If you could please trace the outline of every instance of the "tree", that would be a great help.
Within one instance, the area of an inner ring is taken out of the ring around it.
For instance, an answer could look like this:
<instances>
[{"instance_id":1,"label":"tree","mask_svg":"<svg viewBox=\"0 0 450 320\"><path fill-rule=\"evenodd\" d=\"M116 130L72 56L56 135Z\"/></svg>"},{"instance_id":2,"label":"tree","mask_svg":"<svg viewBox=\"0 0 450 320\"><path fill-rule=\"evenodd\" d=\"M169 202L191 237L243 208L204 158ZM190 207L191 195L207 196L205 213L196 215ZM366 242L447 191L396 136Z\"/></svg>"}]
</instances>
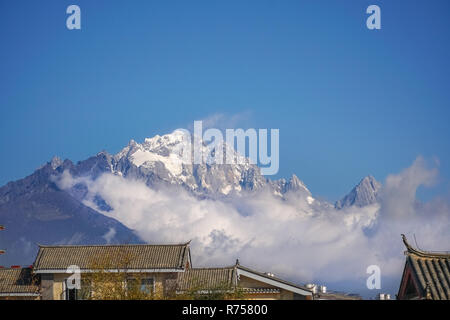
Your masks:
<instances>
[{"instance_id":1,"label":"tree","mask_svg":"<svg viewBox=\"0 0 450 320\"><path fill-rule=\"evenodd\" d=\"M212 285L208 285L201 279L193 279L189 284L188 290L179 291L177 287L177 278L166 280L163 290L154 284L154 276L147 273L133 272L132 263L137 258L136 254L126 247L121 247L114 253L109 252L102 255L93 257L88 263L90 272L84 273L81 279L81 288L77 294L79 299L100 300L198 300L218 300L243 299L244 296L241 288L225 283L220 283Z\"/></svg>"},{"instance_id":2,"label":"tree","mask_svg":"<svg viewBox=\"0 0 450 320\"><path fill-rule=\"evenodd\" d=\"M187 300L231 300L244 299L244 291L238 286L234 286L227 282L220 282L215 284L209 285L202 279L196 278L192 279L188 289L181 292L178 292L174 295L172 295L172 299Z\"/></svg>"},{"instance_id":3,"label":"tree","mask_svg":"<svg viewBox=\"0 0 450 320\"><path fill-rule=\"evenodd\" d=\"M89 269L93 272L84 273L81 282L80 298L84 299L101 300L150 300L160 298L160 294L154 291L154 283L145 274L134 272L130 269L131 263L136 257L128 248L122 248L115 254L110 253L91 259Z\"/></svg>"}]
</instances>

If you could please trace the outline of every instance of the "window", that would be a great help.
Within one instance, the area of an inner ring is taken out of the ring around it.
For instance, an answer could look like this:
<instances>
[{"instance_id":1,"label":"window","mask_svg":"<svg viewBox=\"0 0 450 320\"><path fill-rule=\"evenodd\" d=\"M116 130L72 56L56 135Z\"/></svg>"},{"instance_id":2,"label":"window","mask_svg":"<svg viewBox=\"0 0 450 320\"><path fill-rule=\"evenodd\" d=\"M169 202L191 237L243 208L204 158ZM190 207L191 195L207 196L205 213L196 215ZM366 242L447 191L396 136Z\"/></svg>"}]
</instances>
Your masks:
<instances>
[{"instance_id":1,"label":"window","mask_svg":"<svg viewBox=\"0 0 450 320\"><path fill-rule=\"evenodd\" d=\"M136 292L138 289L141 293L150 294L153 292L154 288L154 279L152 278L141 278L143 279L128 278L126 284L127 282L127 291L131 293L132 292Z\"/></svg>"},{"instance_id":2,"label":"window","mask_svg":"<svg viewBox=\"0 0 450 320\"><path fill-rule=\"evenodd\" d=\"M138 284L136 279L134 278L128 278L126 281L126 285L128 293L129 292L133 292L137 288L137 284Z\"/></svg>"},{"instance_id":3,"label":"window","mask_svg":"<svg viewBox=\"0 0 450 320\"><path fill-rule=\"evenodd\" d=\"M143 278L145 279L141 279L141 286L140 288L141 292L149 294L153 292L154 282L153 278Z\"/></svg>"},{"instance_id":4,"label":"window","mask_svg":"<svg viewBox=\"0 0 450 320\"><path fill-rule=\"evenodd\" d=\"M68 289L68 279L66 279L64 283L65 287L65 300L86 300L90 298L91 289L90 286L90 282L87 280L81 280L81 288L79 289Z\"/></svg>"}]
</instances>

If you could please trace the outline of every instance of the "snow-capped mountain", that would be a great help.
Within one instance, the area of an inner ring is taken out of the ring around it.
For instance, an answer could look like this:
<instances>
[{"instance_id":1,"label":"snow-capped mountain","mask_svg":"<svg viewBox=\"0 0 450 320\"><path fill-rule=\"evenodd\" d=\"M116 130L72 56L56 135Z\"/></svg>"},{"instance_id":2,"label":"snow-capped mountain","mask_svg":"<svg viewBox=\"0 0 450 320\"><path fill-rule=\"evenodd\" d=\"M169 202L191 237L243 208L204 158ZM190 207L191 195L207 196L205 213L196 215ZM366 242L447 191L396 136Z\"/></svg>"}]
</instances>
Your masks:
<instances>
[{"instance_id":1,"label":"snow-capped mountain","mask_svg":"<svg viewBox=\"0 0 450 320\"><path fill-rule=\"evenodd\" d=\"M165 186L177 186L182 187L196 196L202 197L215 198L240 194L268 188L275 194L282 196L288 192L295 192L307 196L310 202L314 201L305 184L294 175L287 181L283 179L272 181L262 175L258 166L250 163L249 159L242 156L223 143L223 156L230 152L237 160L237 164L227 164L217 163L212 156L215 152L209 145L201 144L201 152L207 161L197 164L184 159L185 137L180 130L173 133L146 139L141 143L131 140L128 145L115 155L111 155L104 151L70 168L70 173L75 176L89 176L95 180L101 173L108 172L129 179L137 179L145 182L149 187L158 188ZM51 161L57 165L63 162L58 159ZM192 151L190 161L194 156Z\"/></svg>"},{"instance_id":2,"label":"snow-capped mountain","mask_svg":"<svg viewBox=\"0 0 450 320\"><path fill-rule=\"evenodd\" d=\"M381 185L374 177L369 175L364 178L352 189L350 193L340 200L336 202L335 207L338 209L340 209L352 206L363 207L375 203L378 199L378 195Z\"/></svg>"},{"instance_id":3,"label":"snow-capped mountain","mask_svg":"<svg viewBox=\"0 0 450 320\"><path fill-rule=\"evenodd\" d=\"M229 165L215 162L211 156L214 150L204 144L200 145L201 151L207 161L194 164L192 160L194 156L192 151L190 159L185 160L184 155L186 144L186 137L182 131L176 131L172 133L145 139L141 145L133 140L117 154L111 157L111 172L129 178L145 180L148 186L157 187L164 184L181 186L197 195L212 197L237 193L243 190L254 190L262 188L267 184L267 180L262 176L258 167L250 163L248 159L243 157L227 146L223 145L224 154L231 152L238 160L238 164Z\"/></svg>"},{"instance_id":4,"label":"snow-capped mountain","mask_svg":"<svg viewBox=\"0 0 450 320\"><path fill-rule=\"evenodd\" d=\"M275 194L283 198L286 194L293 193L304 197L310 205L316 201L313 197L311 193L304 183L294 174L293 174L289 180L283 178L278 180L272 181L268 181Z\"/></svg>"},{"instance_id":5,"label":"snow-capped mountain","mask_svg":"<svg viewBox=\"0 0 450 320\"><path fill-rule=\"evenodd\" d=\"M141 144L133 140L114 156L104 151L77 163L55 157L26 178L12 182L0 188L0 220L11 232L2 232L6 239L2 245L9 250L8 256L17 263L29 263L28 257L34 255L19 248L26 247L35 250L34 243L51 244L76 244L97 243L138 242L142 240L118 221L102 214L114 210L102 197L91 193L85 181L94 181L104 174L112 174L126 179L142 181L152 189L169 187L182 188L200 199L234 199L262 192L268 192L279 198L296 204L303 213L314 214L319 208L333 208L330 203L316 199L301 180L294 174L289 179L269 180L261 174L259 167L224 144L222 148L224 154L231 154L238 160L236 164L221 164L214 161L215 151L208 145L202 144L200 148L207 161L199 164L194 164L190 161L185 161L185 137L181 131L145 139ZM375 202L381 185L372 176L365 178L346 196L334 206L339 209L351 206L364 206ZM60 185L59 180L68 172L77 182L67 188Z\"/></svg>"}]
</instances>

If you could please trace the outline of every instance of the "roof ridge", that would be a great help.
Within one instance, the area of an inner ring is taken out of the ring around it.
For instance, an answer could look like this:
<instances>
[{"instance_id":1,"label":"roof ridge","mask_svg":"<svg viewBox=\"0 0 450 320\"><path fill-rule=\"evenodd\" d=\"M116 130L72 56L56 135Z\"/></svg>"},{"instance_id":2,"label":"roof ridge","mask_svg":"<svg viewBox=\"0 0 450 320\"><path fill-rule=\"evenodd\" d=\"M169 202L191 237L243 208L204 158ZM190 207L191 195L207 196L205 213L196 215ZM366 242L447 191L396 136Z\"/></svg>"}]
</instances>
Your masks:
<instances>
[{"instance_id":1,"label":"roof ridge","mask_svg":"<svg viewBox=\"0 0 450 320\"><path fill-rule=\"evenodd\" d=\"M39 251L34 264L35 271L55 269L53 270L66 269L68 265L77 265L82 269L89 269L92 263L99 257L104 257L108 263L127 263L129 268L142 269L185 269L184 261L189 254L189 244L104 244L102 245L55 245L47 246L39 245ZM118 254L123 252L124 256ZM107 259L115 259L110 261ZM122 259L128 260L126 262Z\"/></svg>"},{"instance_id":2,"label":"roof ridge","mask_svg":"<svg viewBox=\"0 0 450 320\"><path fill-rule=\"evenodd\" d=\"M30 269L34 269L31 267L23 266L25 267L10 268L12 267L2 267L1 266L0 271L11 270L19 270Z\"/></svg>"},{"instance_id":3,"label":"roof ridge","mask_svg":"<svg viewBox=\"0 0 450 320\"><path fill-rule=\"evenodd\" d=\"M428 258L434 258L432 257L439 258L450 258L450 252L446 251L447 252L438 252L426 251L415 248L411 246L407 240L406 236L403 234L401 234L402 238L404 244L407 249L407 253L409 254L413 254L421 257Z\"/></svg>"},{"instance_id":4,"label":"roof ridge","mask_svg":"<svg viewBox=\"0 0 450 320\"><path fill-rule=\"evenodd\" d=\"M190 243L188 242L189 243L184 243L164 244L96 244L76 245L63 245L65 244L59 245L46 245L39 244L37 245L41 248L57 248L61 247L63 248L76 247L74 248L81 247L119 247L140 246L186 246Z\"/></svg>"},{"instance_id":5,"label":"roof ridge","mask_svg":"<svg viewBox=\"0 0 450 320\"><path fill-rule=\"evenodd\" d=\"M239 264L240 265L236 265L236 269L240 269L257 274L268 279L271 279L288 285L302 289L302 290L311 291L311 290L302 285L286 280L279 278L276 276L271 276L264 272L261 272L251 268L243 266Z\"/></svg>"},{"instance_id":6,"label":"roof ridge","mask_svg":"<svg viewBox=\"0 0 450 320\"><path fill-rule=\"evenodd\" d=\"M234 268L232 267L202 267L198 268L199 267L195 268L191 268L187 270L219 270L217 269L222 270L230 270Z\"/></svg>"}]
</instances>

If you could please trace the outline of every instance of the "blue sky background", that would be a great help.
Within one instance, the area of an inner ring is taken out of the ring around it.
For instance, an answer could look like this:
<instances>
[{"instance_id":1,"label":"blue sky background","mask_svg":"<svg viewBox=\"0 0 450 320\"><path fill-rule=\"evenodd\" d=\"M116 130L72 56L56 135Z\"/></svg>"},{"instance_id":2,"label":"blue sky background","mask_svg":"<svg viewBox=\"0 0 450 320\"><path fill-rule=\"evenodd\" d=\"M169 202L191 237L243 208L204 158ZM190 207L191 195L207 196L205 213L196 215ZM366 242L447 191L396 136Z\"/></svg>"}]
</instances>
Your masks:
<instances>
[{"instance_id":1,"label":"blue sky background","mask_svg":"<svg viewBox=\"0 0 450 320\"><path fill-rule=\"evenodd\" d=\"M372 174L379 180L410 165L418 155L440 159L440 182L434 189L420 193L425 197L430 193L450 194L449 102L450 94L450 50L448 17L450 13L450 2L445 0L341 1L110 1L91 0L51 1L0 0L0 185L27 175L55 155L75 161L82 160L104 149L112 153L119 151L132 138L138 140L192 125L192 121L220 113L230 116L242 114L239 127L280 128L280 177L296 173L314 193L333 201L344 195L365 175ZM366 7L377 3L382 9L382 30L372 32L366 28ZM80 5L82 13L82 31L66 30L66 7L71 4Z\"/></svg>"}]
</instances>

